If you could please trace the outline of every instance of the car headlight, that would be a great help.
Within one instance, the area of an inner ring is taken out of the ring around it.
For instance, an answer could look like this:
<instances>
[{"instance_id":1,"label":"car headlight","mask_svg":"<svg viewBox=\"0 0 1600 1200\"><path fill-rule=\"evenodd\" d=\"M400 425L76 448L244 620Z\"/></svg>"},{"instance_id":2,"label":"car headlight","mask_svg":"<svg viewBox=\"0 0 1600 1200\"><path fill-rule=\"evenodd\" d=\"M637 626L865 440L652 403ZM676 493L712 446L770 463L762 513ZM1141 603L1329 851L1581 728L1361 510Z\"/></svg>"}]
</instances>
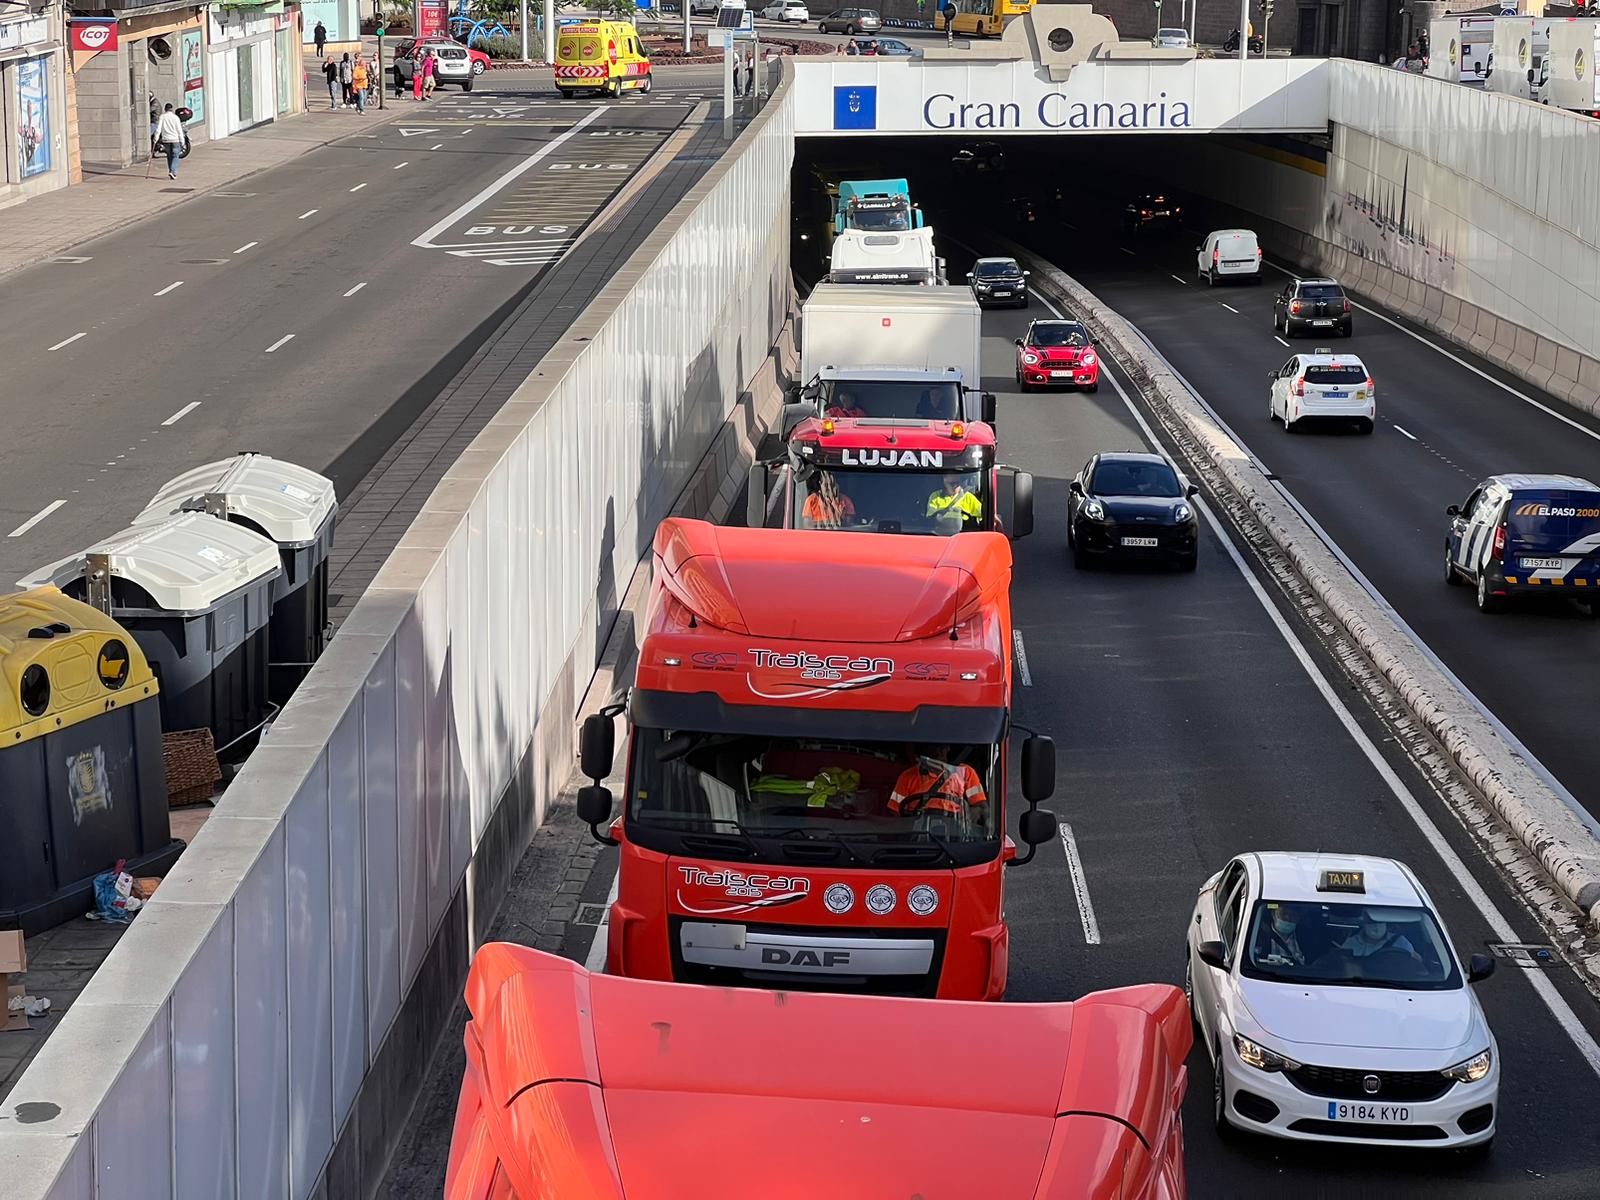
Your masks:
<instances>
[{"instance_id":1,"label":"car headlight","mask_svg":"<svg viewBox=\"0 0 1600 1200\"><path fill-rule=\"evenodd\" d=\"M1096 356L1091 352L1085 352L1081 359L1081 364L1086 367L1091 367L1095 365L1097 361Z\"/></svg>"},{"instance_id":2,"label":"car headlight","mask_svg":"<svg viewBox=\"0 0 1600 1200\"><path fill-rule=\"evenodd\" d=\"M1186 503L1180 503L1175 508L1173 514L1175 523L1184 523L1190 520L1192 515L1192 511Z\"/></svg>"},{"instance_id":3,"label":"car headlight","mask_svg":"<svg viewBox=\"0 0 1600 1200\"><path fill-rule=\"evenodd\" d=\"M1469 1059L1440 1071L1445 1077L1459 1082L1470 1083L1480 1081L1488 1075L1492 1066L1493 1051L1487 1047L1484 1051Z\"/></svg>"},{"instance_id":4,"label":"car headlight","mask_svg":"<svg viewBox=\"0 0 1600 1200\"><path fill-rule=\"evenodd\" d=\"M1083 514L1088 518L1095 521L1103 521L1105 517L1105 511L1103 506L1098 500L1090 498L1086 501L1083 507Z\"/></svg>"},{"instance_id":5,"label":"car headlight","mask_svg":"<svg viewBox=\"0 0 1600 1200\"><path fill-rule=\"evenodd\" d=\"M1040 361L1040 357L1035 353L1026 351L1023 357L1026 364L1031 365L1037 365Z\"/></svg>"},{"instance_id":6,"label":"car headlight","mask_svg":"<svg viewBox=\"0 0 1600 1200\"><path fill-rule=\"evenodd\" d=\"M1247 1065L1266 1072L1276 1072L1297 1069L1301 1064L1238 1034L1234 1034L1234 1044L1239 1058Z\"/></svg>"}]
</instances>

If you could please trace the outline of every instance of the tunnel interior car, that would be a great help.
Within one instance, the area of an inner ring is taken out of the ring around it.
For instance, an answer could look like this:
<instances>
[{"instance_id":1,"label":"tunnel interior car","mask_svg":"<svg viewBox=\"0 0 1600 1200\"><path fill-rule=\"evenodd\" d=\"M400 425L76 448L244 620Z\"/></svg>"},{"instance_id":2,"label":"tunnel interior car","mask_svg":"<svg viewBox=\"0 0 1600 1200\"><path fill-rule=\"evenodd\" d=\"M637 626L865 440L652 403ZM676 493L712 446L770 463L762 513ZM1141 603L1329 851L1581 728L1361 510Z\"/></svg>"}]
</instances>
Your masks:
<instances>
[{"instance_id":1,"label":"tunnel interior car","mask_svg":"<svg viewBox=\"0 0 1600 1200\"><path fill-rule=\"evenodd\" d=\"M1123 225L1126 230L1135 231L1157 228L1171 228L1181 220L1183 208L1174 196L1163 191L1138 194L1128 202L1123 210Z\"/></svg>"},{"instance_id":2,"label":"tunnel interior car","mask_svg":"<svg viewBox=\"0 0 1600 1200\"><path fill-rule=\"evenodd\" d=\"M1075 568L1082 569L1097 561L1113 558L1164 562L1190 572L1197 566L1198 519L1193 501L1198 489L1184 482L1174 467L1160 454L1139 452L1100 453L1092 457L1068 486L1068 542Z\"/></svg>"},{"instance_id":3,"label":"tunnel interior car","mask_svg":"<svg viewBox=\"0 0 1600 1200\"><path fill-rule=\"evenodd\" d=\"M1339 283L1329 278L1291 278L1274 298L1273 328L1290 337L1311 332L1336 332L1345 338L1353 335L1352 305Z\"/></svg>"}]
</instances>

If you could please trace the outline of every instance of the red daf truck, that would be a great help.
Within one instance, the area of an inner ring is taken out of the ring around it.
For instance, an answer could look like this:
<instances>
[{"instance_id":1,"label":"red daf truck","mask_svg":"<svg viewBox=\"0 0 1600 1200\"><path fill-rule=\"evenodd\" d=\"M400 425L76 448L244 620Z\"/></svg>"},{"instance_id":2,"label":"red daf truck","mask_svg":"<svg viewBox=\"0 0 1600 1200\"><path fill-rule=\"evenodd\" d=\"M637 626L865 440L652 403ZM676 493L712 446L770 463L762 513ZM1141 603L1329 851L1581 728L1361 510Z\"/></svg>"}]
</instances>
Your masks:
<instances>
[{"instance_id":1,"label":"red daf truck","mask_svg":"<svg viewBox=\"0 0 1600 1200\"><path fill-rule=\"evenodd\" d=\"M1006 986L1008 937L1002 913L1004 871L1056 836L1056 817L1036 806L1054 791L1054 746L1049 738L1028 732L1021 747L1019 837L1030 849L1022 858L1006 833L1012 686L1009 542L998 533L964 533L946 538L733 528L671 518L656 531L653 586L628 713L631 732L621 815L613 820L613 796L601 783L613 765L614 710L587 718L581 733L581 771L595 782L579 791L578 812L600 839L621 846L617 900L609 913L608 972L644 979L976 1000L999 1000Z\"/></svg>"}]
</instances>

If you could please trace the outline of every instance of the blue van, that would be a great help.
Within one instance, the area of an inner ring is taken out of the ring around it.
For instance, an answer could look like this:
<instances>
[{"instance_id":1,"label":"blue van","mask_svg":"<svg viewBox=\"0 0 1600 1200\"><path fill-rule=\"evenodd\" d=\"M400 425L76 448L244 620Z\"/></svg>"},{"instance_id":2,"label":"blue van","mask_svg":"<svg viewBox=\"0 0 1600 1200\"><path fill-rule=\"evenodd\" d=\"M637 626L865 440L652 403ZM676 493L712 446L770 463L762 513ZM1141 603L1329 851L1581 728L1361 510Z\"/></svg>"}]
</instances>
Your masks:
<instances>
[{"instance_id":1,"label":"blue van","mask_svg":"<svg viewBox=\"0 0 1600 1200\"><path fill-rule=\"evenodd\" d=\"M1468 581L1477 587L1477 606L1483 612L1497 612L1511 595L1527 592L1547 593L1556 588L1586 602L1592 614L1600 615L1600 487L1580 477L1552 474L1502 474L1485 479L1460 506L1452 505L1446 510L1451 522L1446 541L1445 581L1454 586Z\"/></svg>"}]
</instances>

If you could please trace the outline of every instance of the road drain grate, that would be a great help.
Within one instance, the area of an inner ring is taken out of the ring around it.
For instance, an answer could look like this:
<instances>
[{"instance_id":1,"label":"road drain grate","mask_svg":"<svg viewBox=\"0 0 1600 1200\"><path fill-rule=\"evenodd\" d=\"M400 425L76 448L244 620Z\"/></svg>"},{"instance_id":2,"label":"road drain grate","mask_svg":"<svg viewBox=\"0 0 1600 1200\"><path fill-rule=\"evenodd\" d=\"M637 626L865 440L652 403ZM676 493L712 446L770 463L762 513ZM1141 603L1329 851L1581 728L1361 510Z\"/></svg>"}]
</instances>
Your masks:
<instances>
[{"instance_id":1,"label":"road drain grate","mask_svg":"<svg viewBox=\"0 0 1600 1200\"><path fill-rule=\"evenodd\" d=\"M604 922L606 908L604 904L587 903L579 906L573 924L599 927Z\"/></svg>"}]
</instances>

